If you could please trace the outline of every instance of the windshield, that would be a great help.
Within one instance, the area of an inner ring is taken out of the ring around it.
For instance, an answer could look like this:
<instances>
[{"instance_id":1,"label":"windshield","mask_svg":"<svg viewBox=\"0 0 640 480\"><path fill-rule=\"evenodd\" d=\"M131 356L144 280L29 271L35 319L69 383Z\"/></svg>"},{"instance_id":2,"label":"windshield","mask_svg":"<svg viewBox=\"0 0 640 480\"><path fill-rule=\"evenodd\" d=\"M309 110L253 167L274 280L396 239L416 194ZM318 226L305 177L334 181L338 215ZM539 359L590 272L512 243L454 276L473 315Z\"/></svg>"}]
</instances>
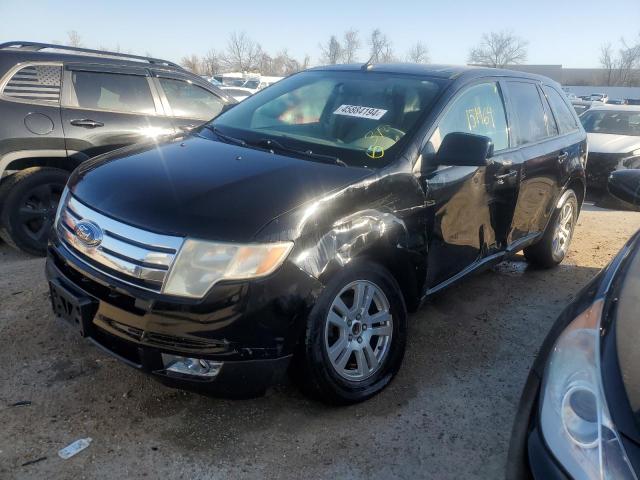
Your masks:
<instances>
[{"instance_id":1,"label":"windshield","mask_svg":"<svg viewBox=\"0 0 640 480\"><path fill-rule=\"evenodd\" d=\"M580 118L585 130L590 133L595 133L612 134L634 136L640 136L640 111L591 110L584 113Z\"/></svg>"},{"instance_id":2,"label":"windshield","mask_svg":"<svg viewBox=\"0 0 640 480\"><path fill-rule=\"evenodd\" d=\"M400 145L418 125L418 121L432 105L442 85L439 80L413 76L362 72L310 71L295 75L281 81L249 98L215 119L212 124L226 134L245 141L249 144L270 139L298 150L333 156L352 166L378 167L388 164L396 155Z\"/></svg>"},{"instance_id":3,"label":"windshield","mask_svg":"<svg viewBox=\"0 0 640 480\"><path fill-rule=\"evenodd\" d=\"M257 80L249 80L243 84L243 87L248 88L255 89L258 87L259 83L259 81Z\"/></svg>"}]
</instances>

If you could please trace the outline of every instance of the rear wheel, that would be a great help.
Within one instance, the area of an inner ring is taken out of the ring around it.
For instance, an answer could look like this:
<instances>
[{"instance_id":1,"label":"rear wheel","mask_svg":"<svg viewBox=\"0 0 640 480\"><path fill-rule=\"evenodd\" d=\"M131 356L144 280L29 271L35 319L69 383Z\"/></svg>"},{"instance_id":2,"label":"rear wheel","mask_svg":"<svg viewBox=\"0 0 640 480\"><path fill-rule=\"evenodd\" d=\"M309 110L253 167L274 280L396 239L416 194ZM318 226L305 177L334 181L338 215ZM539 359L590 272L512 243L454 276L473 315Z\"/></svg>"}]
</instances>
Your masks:
<instances>
[{"instance_id":1,"label":"rear wheel","mask_svg":"<svg viewBox=\"0 0 640 480\"><path fill-rule=\"evenodd\" d=\"M68 172L59 169L44 167L33 167L18 172L5 179L0 186L0 238L15 248L40 256L45 254L49 233L54 221L57 206L68 177Z\"/></svg>"},{"instance_id":2,"label":"rear wheel","mask_svg":"<svg viewBox=\"0 0 640 480\"><path fill-rule=\"evenodd\" d=\"M544 234L541 240L535 244L524 249L524 255L529 262L535 265L545 268L550 268L557 265L563 261L568 251L577 220L578 214L578 203L577 198L573 190L567 190L560 199Z\"/></svg>"},{"instance_id":3,"label":"rear wheel","mask_svg":"<svg viewBox=\"0 0 640 480\"><path fill-rule=\"evenodd\" d=\"M383 267L371 262L358 262L340 272L330 281L315 306L309 318L304 342L299 379L304 389L310 394L330 403L354 403L366 400L380 391L388 384L398 371L403 358L406 340L406 307L397 282Z\"/></svg>"}]
</instances>

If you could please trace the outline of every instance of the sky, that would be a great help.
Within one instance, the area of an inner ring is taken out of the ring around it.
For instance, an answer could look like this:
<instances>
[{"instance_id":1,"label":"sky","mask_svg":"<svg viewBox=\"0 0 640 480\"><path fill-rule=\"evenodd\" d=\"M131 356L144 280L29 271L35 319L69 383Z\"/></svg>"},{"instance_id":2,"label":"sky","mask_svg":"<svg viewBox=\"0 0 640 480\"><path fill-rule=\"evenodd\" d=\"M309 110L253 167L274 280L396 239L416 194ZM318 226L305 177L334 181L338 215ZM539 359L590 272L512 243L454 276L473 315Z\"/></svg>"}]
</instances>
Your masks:
<instances>
[{"instance_id":1,"label":"sky","mask_svg":"<svg viewBox=\"0 0 640 480\"><path fill-rule=\"evenodd\" d=\"M617 49L621 37L633 42L640 38L640 0L528 0L474 0L395 0L391 1L333 0L251 0L233 1L99 0L0 0L0 42L12 40L66 41L68 30L77 30L85 47L95 48L101 46L178 61L187 54L204 55L209 49L224 50L230 32L244 32L272 55L286 48L289 54L300 60L308 53L314 65L320 62L320 45L333 34L340 35L350 28L358 29L362 41L375 28L380 28L391 40L397 57L404 58L409 47L419 40L427 45L432 63L465 64L470 48L478 44L484 32L509 30L528 41L528 64L561 64L567 67L599 67L600 45L611 42ZM360 51L360 60L368 59L366 44Z\"/></svg>"}]
</instances>

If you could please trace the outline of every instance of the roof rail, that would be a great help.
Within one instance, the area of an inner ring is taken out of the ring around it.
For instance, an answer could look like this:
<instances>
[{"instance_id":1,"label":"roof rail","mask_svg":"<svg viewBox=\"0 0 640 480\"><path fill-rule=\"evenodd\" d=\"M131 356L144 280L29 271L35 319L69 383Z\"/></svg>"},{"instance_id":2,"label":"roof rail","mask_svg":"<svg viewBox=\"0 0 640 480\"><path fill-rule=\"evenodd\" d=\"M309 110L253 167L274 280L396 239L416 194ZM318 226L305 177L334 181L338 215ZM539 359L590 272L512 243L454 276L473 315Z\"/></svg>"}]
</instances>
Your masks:
<instances>
[{"instance_id":1,"label":"roof rail","mask_svg":"<svg viewBox=\"0 0 640 480\"><path fill-rule=\"evenodd\" d=\"M126 59L131 59L141 61L145 61L151 64L164 65L183 69L180 65L166 60L155 58L137 55L100 50L45 43L22 41L11 41L0 44L0 50L5 49L18 49L28 51L39 51L48 48L73 52L86 53Z\"/></svg>"}]
</instances>

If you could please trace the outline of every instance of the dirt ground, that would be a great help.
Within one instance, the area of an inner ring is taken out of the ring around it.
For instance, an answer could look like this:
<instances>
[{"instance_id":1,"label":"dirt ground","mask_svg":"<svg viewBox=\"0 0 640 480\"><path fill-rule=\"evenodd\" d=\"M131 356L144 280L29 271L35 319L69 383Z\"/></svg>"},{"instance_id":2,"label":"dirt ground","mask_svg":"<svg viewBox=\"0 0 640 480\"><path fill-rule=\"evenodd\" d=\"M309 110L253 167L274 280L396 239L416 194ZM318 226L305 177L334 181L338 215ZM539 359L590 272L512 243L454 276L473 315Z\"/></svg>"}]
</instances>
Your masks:
<instances>
[{"instance_id":1,"label":"dirt ground","mask_svg":"<svg viewBox=\"0 0 640 480\"><path fill-rule=\"evenodd\" d=\"M410 319L408 351L401 371L390 387L367 403L345 408L331 408L305 398L292 384L271 389L265 397L240 401L216 399L169 389L100 352L51 314L43 272L44 261L19 254L0 243L0 479L13 478L214 478L460 478L483 479L502 478L513 418L525 378L545 334L561 310L640 226L640 213L608 211L587 205L582 212L569 256L561 266L551 271L529 270L522 257L467 280L438 296ZM57 450L84 436L94 439L88 448L69 460L59 459ZM25 406L11 406L22 401L32 402Z\"/></svg>"}]
</instances>

